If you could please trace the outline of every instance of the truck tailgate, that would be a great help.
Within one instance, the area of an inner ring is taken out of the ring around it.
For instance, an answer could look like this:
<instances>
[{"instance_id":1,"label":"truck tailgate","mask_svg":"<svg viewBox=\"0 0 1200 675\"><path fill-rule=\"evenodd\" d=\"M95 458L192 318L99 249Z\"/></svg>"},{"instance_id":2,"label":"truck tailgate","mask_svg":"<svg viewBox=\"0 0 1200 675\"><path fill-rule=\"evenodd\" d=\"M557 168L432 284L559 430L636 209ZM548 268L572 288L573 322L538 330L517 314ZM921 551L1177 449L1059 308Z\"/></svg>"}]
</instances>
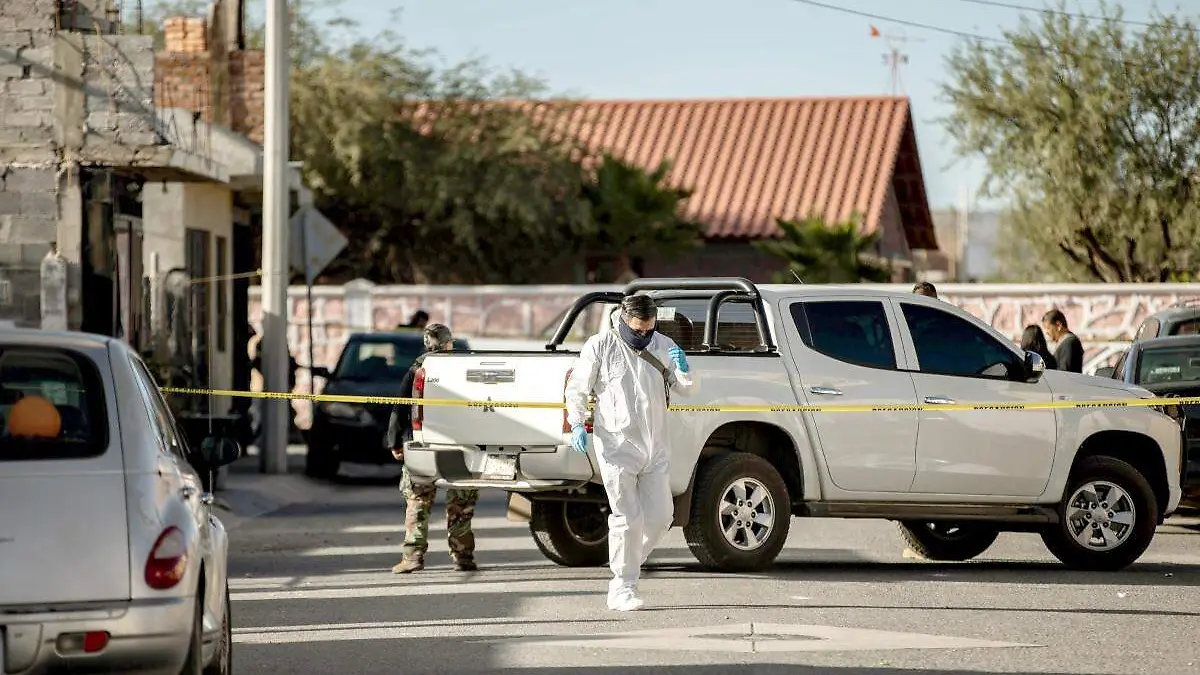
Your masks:
<instances>
[{"instance_id":1,"label":"truck tailgate","mask_svg":"<svg viewBox=\"0 0 1200 675\"><path fill-rule=\"evenodd\" d=\"M538 353L438 354L427 357L423 365L425 373L424 398L506 402L517 401L562 404L566 377L576 357L573 353ZM423 427L413 435L426 444L509 446L553 446L563 443L563 410L555 408L525 408L445 406L423 406Z\"/></svg>"}]
</instances>

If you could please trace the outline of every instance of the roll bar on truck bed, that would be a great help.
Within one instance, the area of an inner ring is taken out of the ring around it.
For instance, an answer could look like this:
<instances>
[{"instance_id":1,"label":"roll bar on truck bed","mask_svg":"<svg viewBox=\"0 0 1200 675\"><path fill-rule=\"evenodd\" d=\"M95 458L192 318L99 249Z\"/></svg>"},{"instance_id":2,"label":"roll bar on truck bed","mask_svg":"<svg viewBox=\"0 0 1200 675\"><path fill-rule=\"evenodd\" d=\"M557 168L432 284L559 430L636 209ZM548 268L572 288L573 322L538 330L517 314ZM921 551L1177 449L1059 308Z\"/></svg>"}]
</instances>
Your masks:
<instances>
[{"instance_id":1,"label":"roll bar on truck bed","mask_svg":"<svg viewBox=\"0 0 1200 675\"><path fill-rule=\"evenodd\" d=\"M565 315L550 342L545 345L546 351L555 352L565 340L578 317L589 306L596 303L619 304L624 297L643 292L656 292L656 299L682 298L686 297L699 298L709 297L701 349L710 352L722 351L716 342L717 320L721 306L727 302L746 302L752 307L759 336L759 344L754 350L758 352L774 352L778 348L774 343L767 324L765 307L757 286L749 280L741 277L686 277L682 278L648 278L636 280L628 284L622 292L604 291L587 293L578 298Z\"/></svg>"}]
</instances>

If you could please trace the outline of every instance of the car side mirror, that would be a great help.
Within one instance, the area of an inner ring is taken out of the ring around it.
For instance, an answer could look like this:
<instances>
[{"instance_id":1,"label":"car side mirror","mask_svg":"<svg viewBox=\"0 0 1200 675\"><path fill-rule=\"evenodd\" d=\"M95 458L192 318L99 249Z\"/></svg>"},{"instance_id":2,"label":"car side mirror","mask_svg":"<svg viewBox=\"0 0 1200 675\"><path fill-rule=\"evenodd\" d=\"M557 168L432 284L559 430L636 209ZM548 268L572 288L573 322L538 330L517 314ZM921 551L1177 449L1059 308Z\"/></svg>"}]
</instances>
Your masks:
<instances>
[{"instance_id":1,"label":"car side mirror","mask_svg":"<svg viewBox=\"0 0 1200 675\"><path fill-rule=\"evenodd\" d=\"M219 436L211 436L204 439L201 446L201 458L207 470L214 470L232 463L239 459L242 455L242 449L239 443L231 438Z\"/></svg>"},{"instance_id":2,"label":"car side mirror","mask_svg":"<svg viewBox=\"0 0 1200 675\"><path fill-rule=\"evenodd\" d=\"M1045 371L1045 363L1041 356L1035 352L1029 351L1025 351L1024 362L1026 381L1032 383L1039 381L1042 375Z\"/></svg>"},{"instance_id":3,"label":"car side mirror","mask_svg":"<svg viewBox=\"0 0 1200 675\"><path fill-rule=\"evenodd\" d=\"M1095 369L1094 376L1108 378L1112 378L1115 372L1115 368L1110 366L1106 366Z\"/></svg>"},{"instance_id":4,"label":"car side mirror","mask_svg":"<svg viewBox=\"0 0 1200 675\"><path fill-rule=\"evenodd\" d=\"M327 380L332 379L332 373L328 368L321 366L315 366L310 369L310 374L314 377L320 377Z\"/></svg>"}]
</instances>

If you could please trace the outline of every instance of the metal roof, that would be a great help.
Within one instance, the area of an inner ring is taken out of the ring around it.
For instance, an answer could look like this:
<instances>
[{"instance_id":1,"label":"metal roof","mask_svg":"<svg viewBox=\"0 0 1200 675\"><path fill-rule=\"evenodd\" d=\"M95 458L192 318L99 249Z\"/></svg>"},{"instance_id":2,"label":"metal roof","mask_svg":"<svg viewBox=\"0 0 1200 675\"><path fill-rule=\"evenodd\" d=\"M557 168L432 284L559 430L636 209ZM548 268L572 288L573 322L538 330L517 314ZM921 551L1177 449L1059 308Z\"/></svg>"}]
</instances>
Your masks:
<instances>
[{"instance_id":1,"label":"metal roof","mask_svg":"<svg viewBox=\"0 0 1200 675\"><path fill-rule=\"evenodd\" d=\"M794 98L778 99L578 101L569 103L568 123L558 127L595 152L606 151L650 170L666 159L672 163L670 182L695 191L685 204L683 216L707 224L708 239L758 239L780 235L775 218L800 219L815 211L830 221L845 221L858 212L865 232L878 231L890 187L894 190L909 248L936 249L937 245L918 153L909 100L901 97L861 97L853 98ZM531 104L543 116L553 104Z\"/></svg>"}]
</instances>

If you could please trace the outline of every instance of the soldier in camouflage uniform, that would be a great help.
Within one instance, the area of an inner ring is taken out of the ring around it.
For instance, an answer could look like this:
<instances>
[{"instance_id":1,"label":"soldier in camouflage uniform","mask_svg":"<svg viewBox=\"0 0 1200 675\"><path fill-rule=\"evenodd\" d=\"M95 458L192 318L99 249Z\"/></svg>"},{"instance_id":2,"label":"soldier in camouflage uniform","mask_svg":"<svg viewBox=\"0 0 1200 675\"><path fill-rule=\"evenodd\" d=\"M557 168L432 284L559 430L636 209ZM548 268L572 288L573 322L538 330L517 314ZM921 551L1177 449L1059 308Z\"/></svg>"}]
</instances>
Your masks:
<instances>
[{"instance_id":1,"label":"soldier in camouflage uniform","mask_svg":"<svg viewBox=\"0 0 1200 675\"><path fill-rule=\"evenodd\" d=\"M431 484L414 483L406 466L402 470L400 488L406 500L405 538L403 548L403 560L391 569L396 574L410 573L424 569L424 558L428 548L429 521L437 488ZM464 490L452 489L447 491L447 517L448 543L456 571L472 571L478 569L474 559L475 540L472 528L472 519L479 494L478 490ZM392 409L386 441L396 459L403 462L403 443L411 428L411 406L396 405ZM426 353L452 349L453 339L449 328L441 324L430 324L423 330ZM415 372L422 366L425 354L417 358L402 382L399 397L411 398Z\"/></svg>"}]
</instances>

